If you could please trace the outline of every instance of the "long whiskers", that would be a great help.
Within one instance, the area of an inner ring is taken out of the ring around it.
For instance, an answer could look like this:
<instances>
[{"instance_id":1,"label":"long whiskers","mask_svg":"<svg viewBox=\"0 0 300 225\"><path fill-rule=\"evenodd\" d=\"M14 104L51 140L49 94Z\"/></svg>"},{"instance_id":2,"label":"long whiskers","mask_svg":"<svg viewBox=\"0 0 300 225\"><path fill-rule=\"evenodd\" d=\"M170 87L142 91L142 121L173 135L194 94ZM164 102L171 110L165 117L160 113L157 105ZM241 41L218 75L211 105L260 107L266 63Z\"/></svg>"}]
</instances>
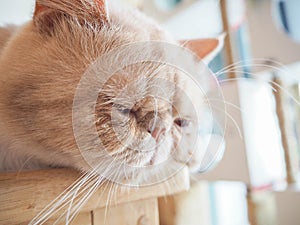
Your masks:
<instances>
[{"instance_id":1,"label":"long whiskers","mask_svg":"<svg viewBox=\"0 0 300 225\"><path fill-rule=\"evenodd\" d=\"M209 98L211 97L207 98L207 101L208 103L213 102L219 102L224 104L225 105L231 106L232 107L240 111L240 112L244 112L242 108L235 104L230 102L223 99L221 100L222 99L213 98Z\"/></svg>"},{"instance_id":2,"label":"long whiskers","mask_svg":"<svg viewBox=\"0 0 300 225\"><path fill-rule=\"evenodd\" d=\"M66 222L67 224L74 219L80 209L88 200L95 192L102 183L103 183L104 177L101 176L94 171L84 174L79 178L68 188L54 200L49 204L29 223L31 225L42 224L50 219L48 218L55 216L59 212L63 211L67 205L68 206L67 210L60 215L59 219L55 222L57 222L66 214ZM109 170L110 168L109 166L105 169Z\"/></svg>"},{"instance_id":3,"label":"long whiskers","mask_svg":"<svg viewBox=\"0 0 300 225\"><path fill-rule=\"evenodd\" d=\"M70 190L67 189L67 190L60 195L51 203L40 212L30 223L31 224L42 224L48 220L59 212L65 209L66 206L71 203L74 196L74 193L76 193L76 202L77 202L81 195L85 193L87 189L89 189L92 183L95 179L99 179L99 177L94 174L87 174L84 176L72 185L70 186ZM71 209L68 209L65 213L61 214L63 215L69 211Z\"/></svg>"},{"instance_id":4,"label":"long whiskers","mask_svg":"<svg viewBox=\"0 0 300 225\"><path fill-rule=\"evenodd\" d=\"M50 203L38 214L37 213L36 217L28 224L31 225L37 224L45 218L49 216L49 214L53 214L54 210L53 208L59 208L60 204L62 201L62 200L67 198L68 194L73 192L77 187L79 184L80 186L80 181L84 178L85 174L84 174L79 178L68 188L64 191Z\"/></svg>"},{"instance_id":5,"label":"long whiskers","mask_svg":"<svg viewBox=\"0 0 300 225\"><path fill-rule=\"evenodd\" d=\"M286 68L286 66L277 61L271 59L261 58L253 58L255 59L247 60L242 60L234 63L222 68L223 69L219 70L216 74L221 73L225 71L229 71L236 68L240 68L251 67L251 68L258 67L267 68L275 70L284 71L284 68Z\"/></svg>"},{"instance_id":6,"label":"long whiskers","mask_svg":"<svg viewBox=\"0 0 300 225\"><path fill-rule=\"evenodd\" d=\"M241 139L243 139L243 137L241 129L239 126L239 123L233 118L234 117L230 115L229 112L228 112L225 110L214 105L211 105L213 108L224 113L225 113L225 114L234 124L234 125L236 128Z\"/></svg>"}]
</instances>

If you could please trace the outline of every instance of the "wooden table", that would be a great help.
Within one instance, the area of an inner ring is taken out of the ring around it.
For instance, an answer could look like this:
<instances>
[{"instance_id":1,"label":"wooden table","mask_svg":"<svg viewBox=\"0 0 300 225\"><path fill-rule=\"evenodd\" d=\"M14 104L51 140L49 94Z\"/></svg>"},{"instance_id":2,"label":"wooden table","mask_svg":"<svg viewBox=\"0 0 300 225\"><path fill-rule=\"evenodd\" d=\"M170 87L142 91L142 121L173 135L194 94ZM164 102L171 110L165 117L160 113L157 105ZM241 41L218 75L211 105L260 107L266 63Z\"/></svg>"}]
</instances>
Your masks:
<instances>
[{"instance_id":1,"label":"wooden table","mask_svg":"<svg viewBox=\"0 0 300 225\"><path fill-rule=\"evenodd\" d=\"M185 168L173 176L170 180L151 186L136 188L131 188L120 185L115 185L112 194L107 186L112 184L107 182L98 189L81 209L79 214L71 224L80 225L115 225L120 225L124 224L133 225L158 225L159 221L158 198L175 194L189 189L189 177L188 170ZM55 169L53 170L45 170L29 172L15 173L4 173L0 174L0 225L13 225L28 224L36 215L80 177L80 174L74 171L65 169ZM53 224L66 208L57 213L44 224ZM109 205L106 209L108 199L110 198ZM59 224L66 224L62 220Z\"/></svg>"}]
</instances>

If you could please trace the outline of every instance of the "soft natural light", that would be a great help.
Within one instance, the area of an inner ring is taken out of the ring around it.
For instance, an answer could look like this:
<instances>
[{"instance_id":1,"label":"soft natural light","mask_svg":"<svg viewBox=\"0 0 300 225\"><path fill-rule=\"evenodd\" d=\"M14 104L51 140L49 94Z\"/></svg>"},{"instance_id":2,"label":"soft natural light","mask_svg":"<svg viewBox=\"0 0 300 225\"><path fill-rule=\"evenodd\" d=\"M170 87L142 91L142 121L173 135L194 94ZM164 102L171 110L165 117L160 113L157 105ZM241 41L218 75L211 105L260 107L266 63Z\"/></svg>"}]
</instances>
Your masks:
<instances>
[{"instance_id":1,"label":"soft natural light","mask_svg":"<svg viewBox=\"0 0 300 225\"><path fill-rule=\"evenodd\" d=\"M214 192L216 201L214 206L215 208L211 210L215 213L214 218L214 225L249 225L247 218L246 190L246 186L244 184L236 182L217 182L212 184L211 184L213 192Z\"/></svg>"},{"instance_id":2,"label":"soft natural light","mask_svg":"<svg viewBox=\"0 0 300 225\"><path fill-rule=\"evenodd\" d=\"M34 7L34 0L14 0L6 1L8 0L3 1L3 0L1 1L0 16L0 24L1 26L9 24L15 24L20 25L29 20L30 20Z\"/></svg>"},{"instance_id":3,"label":"soft natural light","mask_svg":"<svg viewBox=\"0 0 300 225\"><path fill-rule=\"evenodd\" d=\"M245 137L249 167L249 169L252 185L257 186L255 187L269 184L279 180L284 179L285 175L284 168L283 153L278 125L278 121L276 119L274 101L272 95L272 88L266 82L254 81L239 82L241 98L240 96L243 115Z\"/></svg>"}]
</instances>

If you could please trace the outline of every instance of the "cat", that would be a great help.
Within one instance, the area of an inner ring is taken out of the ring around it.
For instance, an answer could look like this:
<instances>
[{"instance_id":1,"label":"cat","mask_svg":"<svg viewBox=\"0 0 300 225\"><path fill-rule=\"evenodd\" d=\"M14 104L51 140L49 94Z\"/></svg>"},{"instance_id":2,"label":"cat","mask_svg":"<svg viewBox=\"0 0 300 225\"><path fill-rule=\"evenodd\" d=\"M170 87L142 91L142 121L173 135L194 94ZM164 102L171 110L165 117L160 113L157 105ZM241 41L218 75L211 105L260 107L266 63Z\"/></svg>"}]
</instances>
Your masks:
<instances>
[{"instance_id":1,"label":"cat","mask_svg":"<svg viewBox=\"0 0 300 225\"><path fill-rule=\"evenodd\" d=\"M81 172L85 175L64 195L34 218L30 224L39 224L54 214L57 208L77 194L79 186L88 188L80 198L79 204L85 201L102 182L102 176L113 181L142 185L153 181L150 176L156 178L155 182L161 181L168 175L173 175L165 171L171 168L170 157L181 166L187 165L193 173L198 170L206 150L201 141L197 142L199 122L197 113L203 108L202 93L194 83L177 66L164 64L167 56L174 56L165 49L190 48L207 64L219 50L222 44L219 38L178 42L155 22L136 10L125 8L103 0L37 0L32 20L20 27L1 28L0 33L0 172L28 170L56 167L72 168ZM124 59L130 61L141 56L160 59L121 66ZM70 221L80 208L71 209L71 201L66 220ZM142 168L159 168L144 174ZM112 74L107 73L115 66L121 67ZM96 98L92 102L90 98L96 88ZM84 79L94 74L95 80ZM130 50L128 55L124 52L128 46ZM199 71L204 78L206 70ZM89 132L89 128L94 128L95 134ZM101 147L95 145L100 139ZM144 176L138 176L137 171ZM185 61L179 57L178 61Z\"/></svg>"},{"instance_id":2,"label":"cat","mask_svg":"<svg viewBox=\"0 0 300 225\"><path fill-rule=\"evenodd\" d=\"M2 28L0 38L0 145L0 171L18 171L26 169L36 169L54 167L66 167L86 172L95 170L83 155L88 155L97 166L103 163L103 153L134 167L156 166L172 155L180 162L189 166L192 170L197 171L204 150L199 146L194 147L189 140L190 136L196 136L197 125L190 114L191 107L180 93L179 89L189 92L193 91L191 84L178 74L182 73L172 67L152 62L134 64L122 69L105 81L96 101L94 115L80 115L83 123L92 117L94 121L90 126L94 126L104 149L93 149L94 139L85 135L86 130L81 131L86 145L79 149L73 130L74 97L82 76L98 58L118 48L135 43L157 41L179 46L186 44L208 63L219 50L220 39L198 40L197 49L193 49L192 41L179 43L155 22L136 10L124 8L112 3L108 4L102 0L36 0L35 12L32 20L19 28ZM194 96L192 103L195 108L201 107L198 94L190 93L189 96ZM164 99L156 98L158 90L163 90ZM185 138L184 144L178 143ZM97 71L101 79L101 71ZM126 124L126 130L122 125ZM150 145L152 150L148 151Z\"/></svg>"}]
</instances>

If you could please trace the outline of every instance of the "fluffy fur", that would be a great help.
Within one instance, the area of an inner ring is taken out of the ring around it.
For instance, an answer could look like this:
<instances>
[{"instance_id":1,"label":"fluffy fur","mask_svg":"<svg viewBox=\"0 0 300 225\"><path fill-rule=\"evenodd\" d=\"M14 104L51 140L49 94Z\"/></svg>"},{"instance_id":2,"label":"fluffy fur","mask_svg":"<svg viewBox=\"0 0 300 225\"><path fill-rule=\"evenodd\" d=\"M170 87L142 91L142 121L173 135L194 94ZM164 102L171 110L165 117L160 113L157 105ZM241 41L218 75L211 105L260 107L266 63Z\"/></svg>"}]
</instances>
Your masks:
<instances>
[{"instance_id":1,"label":"fluffy fur","mask_svg":"<svg viewBox=\"0 0 300 225\"><path fill-rule=\"evenodd\" d=\"M33 19L15 32L8 42L4 41L11 35L3 33L0 44L5 45L1 50L0 65L0 78L1 82L0 95L0 170L20 170L26 168L30 169L53 166L58 167L69 167L88 172L91 168L84 159L76 144L72 127L72 110L74 95L79 81L89 65L102 55L120 46L137 42L155 40L178 44L154 22L137 11L129 9L121 9L111 4L108 12L103 1L75 0L71 3L67 0L37 0L36 9ZM179 161L187 162L187 158L193 154L188 142L182 150L175 145L182 137L182 126L190 116L189 109L176 93L176 88L168 87L158 82L159 77L184 88L185 83L180 78L173 69L153 63L129 66L111 77L98 97L94 117L97 131L102 142L108 153L131 165L143 166L157 164L165 159L174 151L178 151ZM117 123L121 131L123 121L129 124L130 130L122 130L118 138L112 126L112 111L114 106L117 110L116 115ZM151 98L157 91L157 86L166 91L168 97L163 100ZM117 97L122 89L130 84L130 91L121 99ZM188 162L191 167L196 167L199 162L199 155L195 154L192 160ZM129 147L123 144L128 138L128 134L133 135L135 141ZM136 151L133 149L142 149L153 144L155 151ZM94 153L93 158L101 164L101 154ZM124 113L129 115L129 121L125 121ZM133 102L133 105L127 106L126 102ZM81 119L83 120L92 115L86 115ZM90 151L88 146L82 151ZM178 118L182 114L187 118ZM95 140L89 140L91 144Z\"/></svg>"},{"instance_id":2,"label":"fluffy fur","mask_svg":"<svg viewBox=\"0 0 300 225\"><path fill-rule=\"evenodd\" d=\"M104 155L112 156L115 160L134 168L157 165L171 157L195 170L199 167L204 151L200 141L195 147L193 140L198 136L198 121L191 108L201 109L203 101L199 99L201 94L193 83L185 80L180 71L169 66L154 62L140 63L123 67L104 82L103 88L99 92L93 113L81 114L80 123L85 124L92 120L88 126L96 128L96 138L101 140L104 148L94 149L96 140L82 127L80 138L85 141L84 147L79 150L74 134L72 116L75 92L84 73L98 58L119 47L137 42L160 41L177 44L171 37L154 22L135 10L119 8L110 3L109 12L103 0L37 0L33 20L16 30L12 28L2 28L0 32L0 171L5 171L51 167L70 167L84 172L82 177L69 189L50 204L33 219L30 224L40 224L52 216L61 205L69 205L65 215L67 223L72 220L80 208L102 183L104 178L94 173L92 169L109 170L109 177L118 177L122 180L138 178L127 174L135 171L127 171L119 167L107 167ZM216 46L217 40L202 43L204 48L196 49L201 57L209 55ZM93 169L82 155L88 155L93 161ZM96 71L98 78L104 77L104 71ZM153 176L164 175L165 171L158 171ZM94 102L85 102L84 107L92 105ZM140 180L136 179L134 183L139 185ZM190 101L183 95L182 89L188 97ZM111 63L118 64L117 58ZM89 94L89 87L84 91ZM90 84L92 89L96 82ZM158 52L163 58L163 52ZM155 98L160 95L164 98Z\"/></svg>"}]
</instances>

